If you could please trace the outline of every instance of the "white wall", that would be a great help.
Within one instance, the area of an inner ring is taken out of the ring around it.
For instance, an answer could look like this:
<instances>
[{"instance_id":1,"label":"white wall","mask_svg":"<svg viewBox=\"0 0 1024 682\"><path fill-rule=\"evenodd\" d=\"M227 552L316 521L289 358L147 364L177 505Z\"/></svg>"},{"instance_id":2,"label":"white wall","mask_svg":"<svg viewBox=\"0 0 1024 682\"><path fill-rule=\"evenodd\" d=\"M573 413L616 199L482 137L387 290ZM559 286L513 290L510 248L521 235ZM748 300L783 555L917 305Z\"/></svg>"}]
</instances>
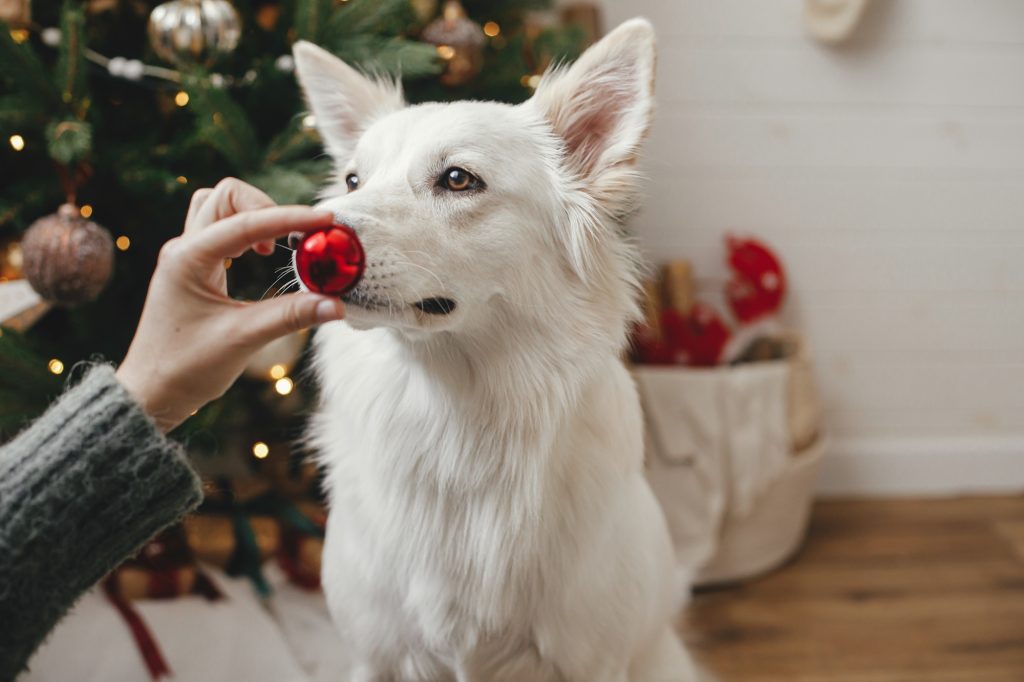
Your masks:
<instances>
[{"instance_id":1,"label":"white wall","mask_svg":"<svg viewBox=\"0 0 1024 682\"><path fill-rule=\"evenodd\" d=\"M605 27L640 13L653 20L660 36L659 111L647 151L650 198L633 226L649 254L693 259L713 290L724 273L722 235L727 229L761 235L781 253L792 276L788 318L806 331L814 347L834 446L820 485L825 492L932 493L1024 489L1024 0L875 0L853 42L838 49L820 46L802 32L800 0L605 0Z\"/></svg>"}]
</instances>

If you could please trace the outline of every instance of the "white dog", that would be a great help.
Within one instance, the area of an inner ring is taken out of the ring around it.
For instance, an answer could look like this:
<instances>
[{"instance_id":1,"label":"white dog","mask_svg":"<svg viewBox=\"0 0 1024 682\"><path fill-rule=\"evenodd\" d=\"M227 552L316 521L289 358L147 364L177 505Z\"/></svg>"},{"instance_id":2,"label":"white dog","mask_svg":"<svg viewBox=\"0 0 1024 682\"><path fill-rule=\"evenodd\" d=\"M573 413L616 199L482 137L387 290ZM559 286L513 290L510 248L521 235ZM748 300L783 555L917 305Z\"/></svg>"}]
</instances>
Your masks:
<instances>
[{"instance_id":1,"label":"white dog","mask_svg":"<svg viewBox=\"0 0 1024 682\"><path fill-rule=\"evenodd\" d=\"M338 179L320 204L358 231L368 257L365 277L347 298L347 320L319 330L316 351L323 398L311 434L327 472L330 503L322 577L332 614L353 662L338 678L359 681L469 681L674 682L693 679L692 664L669 626L685 587L675 573L666 521L642 473L642 417L636 390L620 359L629 324L637 317L637 257L619 232L621 219L636 206L637 152L651 120L655 53L652 27L643 19L621 25L569 67L547 73L532 99L519 106L482 102L405 106L398 85L367 78L308 42L295 45L297 71L326 146L337 163Z\"/></svg>"}]
</instances>

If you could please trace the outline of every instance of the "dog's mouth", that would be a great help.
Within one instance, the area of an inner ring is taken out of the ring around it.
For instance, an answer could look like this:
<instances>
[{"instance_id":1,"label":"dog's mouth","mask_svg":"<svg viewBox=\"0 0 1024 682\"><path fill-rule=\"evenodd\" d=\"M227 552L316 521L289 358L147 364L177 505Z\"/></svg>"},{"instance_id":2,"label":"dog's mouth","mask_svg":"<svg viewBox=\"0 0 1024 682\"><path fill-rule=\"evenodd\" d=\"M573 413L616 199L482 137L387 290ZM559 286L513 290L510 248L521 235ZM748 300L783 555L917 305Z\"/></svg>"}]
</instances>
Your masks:
<instances>
[{"instance_id":1,"label":"dog's mouth","mask_svg":"<svg viewBox=\"0 0 1024 682\"><path fill-rule=\"evenodd\" d=\"M457 305L455 301L451 299L442 297L429 297L413 303L414 307L427 314L441 316L447 315L454 311Z\"/></svg>"},{"instance_id":2,"label":"dog's mouth","mask_svg":"<svg viewBox=\"0 0 1024 682\"><path fill-rule=\"evenodd\" d=\"M370 311L381 311L392 310L393 306L390 302L368 295L358 288L341 298L345 303L355 305ZM454 300L444 297L429 297L413 303L412 306L424 313L429 315L444 316L453 312L458 305Z\"/></svg>"}]
</instances>

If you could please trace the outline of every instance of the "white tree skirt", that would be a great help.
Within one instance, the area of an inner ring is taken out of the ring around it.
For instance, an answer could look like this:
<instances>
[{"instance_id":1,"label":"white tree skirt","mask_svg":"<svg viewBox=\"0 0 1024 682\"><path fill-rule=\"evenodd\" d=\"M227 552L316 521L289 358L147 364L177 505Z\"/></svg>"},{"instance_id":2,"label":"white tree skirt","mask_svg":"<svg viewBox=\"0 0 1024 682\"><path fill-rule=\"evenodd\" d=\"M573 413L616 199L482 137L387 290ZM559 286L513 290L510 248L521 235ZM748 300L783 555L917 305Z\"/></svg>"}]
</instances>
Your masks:
<instances>
[{"instance_id":1,"label":"white tree skirt","mask_svg":"<svg viewBox=\"0 0 1024 682\"><path fill-rule=\"evenodd\" d=\"M275 590L265 608L246 579L229 577L213 567L203 567L226 597L213 603L198 595L166 600L140 600L132 603L146 623L171 670L174 682L310 682L327 679L345 669L343 656L321 592L308 592L288 583L276 565L268 564L264 571ZM146 682L150 677L137 646L124 620L99 588L92 589L76 605L31 659L28 672L19 677L17 682Z\"/></svg>"}]
</instances>

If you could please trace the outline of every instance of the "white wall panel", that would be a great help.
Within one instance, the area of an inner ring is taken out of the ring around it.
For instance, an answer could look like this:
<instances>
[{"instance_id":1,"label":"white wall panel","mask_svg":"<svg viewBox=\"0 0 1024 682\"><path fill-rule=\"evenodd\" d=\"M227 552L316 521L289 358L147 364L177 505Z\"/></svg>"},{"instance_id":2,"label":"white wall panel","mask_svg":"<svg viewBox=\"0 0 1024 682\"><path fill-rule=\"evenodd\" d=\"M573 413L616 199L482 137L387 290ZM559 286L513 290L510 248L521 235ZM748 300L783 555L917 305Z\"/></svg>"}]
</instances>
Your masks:
<instances>
[{"instance_id":1,"label":"white wall panel","mask_svg":"<svg viewBox=\"0 0 1024 682\"><path fill-rule=\"evenodd\" d=\"M875 0L852 42L837 48L820 46L802 32L800 0L605 0L607 25L641 13L653 19L660 36L659 111L647 150L648 202L632 226L647 253L693 259L701 272L700 283L713 300L724 276L722 235L728 231L757 233L777 247L788 267L794 288L786 315L806 331L814 347L836 452L821 481L824 491L866 493L922 493L1024 488L1024 3L1019 0Z\"/></svg>"}]
</instances>

